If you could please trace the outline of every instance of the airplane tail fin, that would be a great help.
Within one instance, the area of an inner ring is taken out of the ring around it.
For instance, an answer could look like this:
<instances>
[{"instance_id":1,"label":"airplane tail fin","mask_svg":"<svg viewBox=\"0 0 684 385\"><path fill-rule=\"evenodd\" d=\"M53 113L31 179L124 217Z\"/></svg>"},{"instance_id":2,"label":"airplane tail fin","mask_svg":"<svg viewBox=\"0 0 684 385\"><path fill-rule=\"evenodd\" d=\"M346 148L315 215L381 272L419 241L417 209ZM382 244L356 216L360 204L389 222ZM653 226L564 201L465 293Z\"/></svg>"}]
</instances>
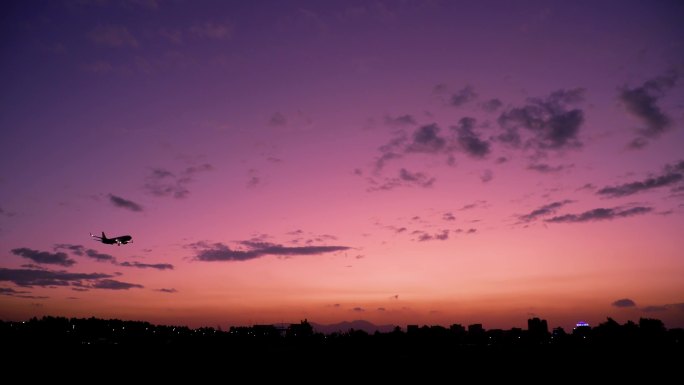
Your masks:
<instances>
[{"instance_id":1,"label":"airplane tail fin","mask_svg":"<svg viewBox=\"0 0 684 385\"><path fill-rule=\"evenodd\" d=\"M108 239L107 238L104 232L102 230L102 239L104 240Z\"/></svg>"}]
</instances>

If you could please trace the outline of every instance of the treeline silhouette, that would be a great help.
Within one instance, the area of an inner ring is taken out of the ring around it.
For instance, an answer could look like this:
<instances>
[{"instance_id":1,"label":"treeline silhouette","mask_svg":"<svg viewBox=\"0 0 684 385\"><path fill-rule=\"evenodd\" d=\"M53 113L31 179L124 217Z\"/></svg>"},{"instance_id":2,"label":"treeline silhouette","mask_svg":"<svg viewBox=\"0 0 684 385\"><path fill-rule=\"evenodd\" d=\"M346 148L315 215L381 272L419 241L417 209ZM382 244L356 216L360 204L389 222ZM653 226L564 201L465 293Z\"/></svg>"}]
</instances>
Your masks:
<instances>
[{"instance_id":1,"label":"treeline silhouette","mask_svg":"<svg viewBox=\"0 0 684 385\"><path fill-rule=\"evenodd\" d=\"M317 332L307 319L295 324L238 326L225 329L207 327L193 329L185 326L154 325L149 322L91 318L71 318L46 316L22 322L0 322L0 346L9 357L3 361L10 372L32 373L35 366L52 368L49 373L61 374L68 378L84 368L127 380L133 372L159 382L162 377L171 380L186 376L194 382L214 382L214 376L238 373L248 374L252 383L287 377L320 383L324 380L355 380L363 376L384 381L414 379L420 382L455 382L467 375L479 380L512 377L547 383L550 370L555 377L584 379L587 375L608 380L641 378L653 382L679 373L684 356L684 329L667 329L661 320L647 318L621 324L610 318L595 327L579 326L567 332L561 328L548 329L546 321L538 318L528 319L528 329L484 329L481 324L444 326L408 325L405 330L399 327L389 332L369 332L352 329L325 334Z\"/></svg>"}]
</instances>

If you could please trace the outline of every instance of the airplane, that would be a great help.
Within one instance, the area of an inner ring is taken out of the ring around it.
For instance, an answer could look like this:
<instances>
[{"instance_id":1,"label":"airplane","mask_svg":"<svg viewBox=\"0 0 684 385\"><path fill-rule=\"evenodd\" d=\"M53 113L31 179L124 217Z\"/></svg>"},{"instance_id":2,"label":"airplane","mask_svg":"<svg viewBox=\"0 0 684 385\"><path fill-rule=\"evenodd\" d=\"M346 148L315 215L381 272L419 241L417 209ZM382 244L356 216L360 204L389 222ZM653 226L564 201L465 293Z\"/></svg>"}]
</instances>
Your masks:
<instances>
[{"instance_id":1,"label":"airplane","mask_svg":"<svg viewBox=\"0 0 684 385\"><path fill-rule=\"evenodd\" d=\"M94 238L96 240L101 242L105 244L117 244L119 247L121 244L125 244L133 242L132 238L130 235L126 235L112 238L107 238L104 232L102 232L102 236L92 235L94 234L90 233L90 236Z\"/></svg>"}]
</instances>

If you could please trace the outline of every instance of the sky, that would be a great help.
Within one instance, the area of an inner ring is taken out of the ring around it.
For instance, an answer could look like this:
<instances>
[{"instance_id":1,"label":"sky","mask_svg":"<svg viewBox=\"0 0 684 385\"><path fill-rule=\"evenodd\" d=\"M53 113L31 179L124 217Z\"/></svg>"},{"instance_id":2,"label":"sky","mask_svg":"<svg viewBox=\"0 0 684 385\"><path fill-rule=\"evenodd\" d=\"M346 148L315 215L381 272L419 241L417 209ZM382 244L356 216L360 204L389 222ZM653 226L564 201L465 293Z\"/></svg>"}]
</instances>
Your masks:
<instances>
[{"instance_id":1,"label":"sky","mask_svg":"<svg viewBox=\"0 0 684 385\"><path fill-rule=\"evenodd\" d=\"M486 329L526 327L528 318L539 317L568 330L581 320L595 326L610 317L621 323L657 317L669 328L684 327L684 20L682 1L300 1L26 0L0 3L0 320L19 321L44 315L142 320L160 324L221 327L308 321L325 324L362 319L381 325L441 325L481 323ZM89 234L131 235L132 244L104 245Z\"/></svg>"}]
</instances>

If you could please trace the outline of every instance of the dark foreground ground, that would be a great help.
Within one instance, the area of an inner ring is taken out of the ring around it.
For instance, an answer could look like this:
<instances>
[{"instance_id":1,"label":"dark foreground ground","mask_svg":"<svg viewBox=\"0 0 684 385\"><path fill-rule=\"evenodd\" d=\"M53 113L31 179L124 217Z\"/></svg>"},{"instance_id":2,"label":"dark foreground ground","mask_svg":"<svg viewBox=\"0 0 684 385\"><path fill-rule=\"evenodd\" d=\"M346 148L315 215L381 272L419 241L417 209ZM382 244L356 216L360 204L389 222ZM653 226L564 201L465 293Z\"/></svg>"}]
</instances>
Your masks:
<instances>
[{"instance_id":1,"label":"dark foreground ground","mask_svg":"<svg viewBox=\"0 0 684 385\"><path fill-rule=\"evenodd\" d=\"M376 380L381 381L432 383L490 382L503 380L542 383L566 383L578 381L608 381L612 383L619 381L658 383L671 383L673 379L681 378L684 367L684 352L681 347L645 346L615 347L595 346L443 346L416 343L379 345L361 343L342 346L313 344L301 342L285 344L243 344L222 346L213 344L137 345L98 345L66 346L45 344L3 347L3 376L28 380L48 379L51 383L62 380L95 382L132 381L167 381L190 380L194 383L270 382L275 379L320 383Z\"/></svg>"}]
</instances>

